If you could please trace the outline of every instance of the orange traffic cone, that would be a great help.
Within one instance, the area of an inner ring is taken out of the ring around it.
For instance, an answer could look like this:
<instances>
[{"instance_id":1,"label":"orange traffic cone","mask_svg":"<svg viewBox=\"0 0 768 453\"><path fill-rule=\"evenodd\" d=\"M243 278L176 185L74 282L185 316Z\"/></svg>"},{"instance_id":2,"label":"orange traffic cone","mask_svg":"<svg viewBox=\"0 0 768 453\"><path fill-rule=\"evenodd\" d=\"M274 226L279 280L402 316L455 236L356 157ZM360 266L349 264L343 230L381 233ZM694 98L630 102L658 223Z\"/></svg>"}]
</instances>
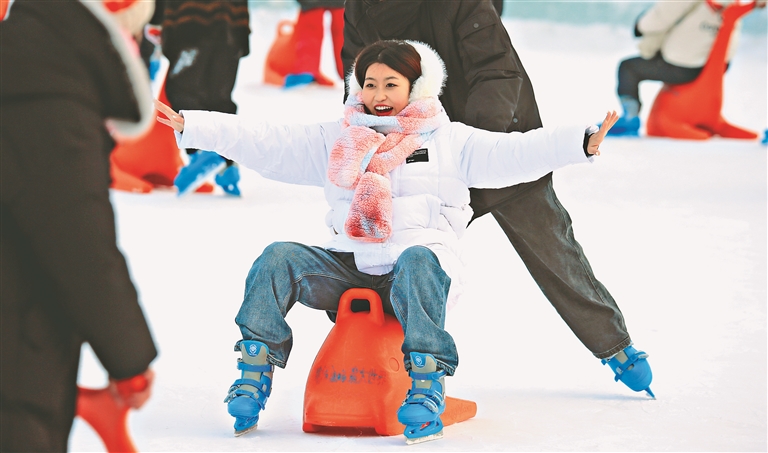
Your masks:
<instances>
[{"instance_id":1,"label":"orange traffic cone","mask_svg":"<svg viewBox=\"0 0 768 453\"><path fill-rule=\"evenodd\" d=\"M284 86L285 76L291 72L295 62L294 21L284 20L278 23L276 37L268 52L266 61L264 67L264 82L272 85Z\"/></svg>"},{"instance_id":2,"label":"orange traffic cone","mask_svg":"<svg viewBox=\"0 0 768 453\"><path fill-rule=\"evenodd\" d=\"M404 368L403 355L400 349L404 338L402 329L396 318L383 312L381 300L376 292L369 289L355 288L345 292L340 299L336 322L320 349L312 365L305 389L304 402L303 432L334 431L343 432L350 429L369 431L388 436L402 434L405 427L397 421L397 411L412 383ZM475 417L477 410L476 402L446 397L446 408L441 418L445 426ZM369 301L370 312L351 312L351 302L356 299Z\"/></svg>"},{"instance_id":3,"label":"orange traffic cone","mask_svg":"<svg viewBox=\"0 0 768 453\"><path fill-rule=\"evenodd\" d=\"M108 452L137 452L136 448L127 430L127 418L129 406L120 407L108 388L100 389L90 389L78 387L77 407L76 414L85 420L96 432L102 440Z\"/></svg>"},{"instance_id":4,"label":"orange traffic cone","mask_svg":"<svg viewBox=\"0 0 768 453\"><path fill-rule=\"evenodd\" d=\"M716 135L728 138L749 139L757 139L757 133L729 124L721 115L723 99L723 76L725 72L727 49L736 21L755 7L755 2L744 3L734 2L723 11L723 22L714 43L707 62L698 77L693 81L685 84L675 85L664 84L657 96L652 107L647 121L646 130L648 136L667 137L685 139L704 140Z\"/></svg>"},{"instance_id":5,"label":"orange traffic cone","mask_svg":"<svg viewBox=\"0 0 768 453\"><path fill-rule=\"evenodd\" d=\"M183 164L172 129L156 121L149 132L140 138L119 143L113 150L110 156L112 183L112 188L125 191L145 193L151 192L155 187L170 187ZM165 94L164 84L157 99L164 103L169 104Z\"/></svg>"}]
</instances>

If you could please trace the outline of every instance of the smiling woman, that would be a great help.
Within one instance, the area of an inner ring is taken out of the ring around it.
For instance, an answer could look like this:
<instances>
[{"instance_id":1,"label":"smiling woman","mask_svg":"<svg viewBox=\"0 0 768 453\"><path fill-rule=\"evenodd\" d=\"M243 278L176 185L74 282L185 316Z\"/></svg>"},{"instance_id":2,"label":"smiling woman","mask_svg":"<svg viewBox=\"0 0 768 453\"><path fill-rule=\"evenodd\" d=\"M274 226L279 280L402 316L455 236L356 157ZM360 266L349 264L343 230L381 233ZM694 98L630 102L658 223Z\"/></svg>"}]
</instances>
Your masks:
<instances>
[{"instance_id":1,"label":"smiling woman","mask_svg":"<svg viewBox=\"0 0 768 453\"><path fill-rule=\"evenodd\" d=\"M381 41L368 47L358 56L354 73L356 81L363 89L363 98L367 112L381 116L397 115L411 100L410 96L413 83L422 76L421 58L415 48L402 41Z\"/></svg>"},{"instance_id":2,"label":"smiling woman","mask_svg":"<svg viewBox=\"0 0 768 453\"><path fill-rule=\"evenodd\" d=\"M245 119L215 112L183 111L183 119L167 106L159 109L170 118L160 121L176 129L180 147L211 149L261 173L265 177L289 183L323 186L330 210L325 219L332 238L323 248L290 242L275 242L256 259L246 280L245 297L236 319L243 338L234 346L242 355L239 366L243 373L230 388L226 401L229 414L235 417L235 436L254 430L270 393L274 366L285 368L292 346L292 332L284 317L297 301L305 306L336 313L341 295L351 288L370 288L380 295L385 313L396 316L404 331L403 362L414 383L397 415L409 444L442 437L441 415L444 409L444 377L453 375L458 365L458 352L452 336L444 329L447 304L456 302L462 289L462 265L459 240L471 217L469 187L496 188L537 179L555 169L577 162L588 162L618 116L614 112L607 115L600 130L575 126L508 134L477 129L449 119L438 97L447 74L441 58L426 44L408 41L377 42L362 50L349 79L349 92L343 119L337 122L289 126L265 123L247 124Z\"/></svg>"}]
</instances>

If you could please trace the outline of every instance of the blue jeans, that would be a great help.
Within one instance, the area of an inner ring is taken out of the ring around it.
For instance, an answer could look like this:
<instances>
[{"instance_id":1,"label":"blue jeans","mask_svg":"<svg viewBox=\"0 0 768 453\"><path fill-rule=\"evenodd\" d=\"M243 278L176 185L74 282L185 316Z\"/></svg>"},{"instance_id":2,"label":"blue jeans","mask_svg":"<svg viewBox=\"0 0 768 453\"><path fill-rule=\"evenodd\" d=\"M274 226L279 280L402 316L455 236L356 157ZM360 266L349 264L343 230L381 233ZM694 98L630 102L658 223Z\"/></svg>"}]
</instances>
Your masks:
<instances>
[{"instance_id":1,"label":"blue jeans","mask_svg":"<svg viewBox=\"0 0 768 453\"><path fill-rule=\"evenodd\" d=\"M404 330L403 352L406 369L410 369L409 352L429 353L434 356L438 364L450 376L458 365L458 353L453 339L444 329L448 291L450 286L450 277L443 271L435 254L426 247L418 246L410 247L403 252L390 273L379 276L370 275L356 270L352 253L332 252L322 248L289 242L277 242L268 246L252 266L246 281L244 301L235 320L240 328L244 340L255 340L266 344L270 351L267 361L284 369L292 347L292 332L284 317L297 301L303 305L332 313L337 311L339 299L346 290L353 288L366 288L374 290L380 295L385 313L395 315Z\"/></svg>"}]
</instances>

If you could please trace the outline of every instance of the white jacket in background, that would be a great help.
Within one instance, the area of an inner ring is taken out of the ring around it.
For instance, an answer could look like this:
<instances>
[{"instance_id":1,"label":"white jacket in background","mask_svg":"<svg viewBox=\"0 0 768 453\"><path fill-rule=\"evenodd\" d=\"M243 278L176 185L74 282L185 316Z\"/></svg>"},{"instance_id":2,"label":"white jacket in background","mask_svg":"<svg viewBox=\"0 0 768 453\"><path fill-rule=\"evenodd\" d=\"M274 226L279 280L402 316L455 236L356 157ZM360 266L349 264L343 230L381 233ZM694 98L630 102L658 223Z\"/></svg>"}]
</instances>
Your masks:
<instances>
[{"instance_id":1,"label":"white jacket in background","mask_svg":"<svg viewBox=\"0 0 768 453\"><path fill-rule=\"evenodd\" d=\"M640 17L636 26L642 35L638 45L642 58L650 59L660 51L665 61L676 66L691 68L699 68L705 65L722 22L722 15L707 4L706 0L695 0L691 1L658 1ZM737 46L740 24L738 20L730 40L726 61L730 61ZM726 7L728 2L718 2Z\"/></svg>"}]
</instances>

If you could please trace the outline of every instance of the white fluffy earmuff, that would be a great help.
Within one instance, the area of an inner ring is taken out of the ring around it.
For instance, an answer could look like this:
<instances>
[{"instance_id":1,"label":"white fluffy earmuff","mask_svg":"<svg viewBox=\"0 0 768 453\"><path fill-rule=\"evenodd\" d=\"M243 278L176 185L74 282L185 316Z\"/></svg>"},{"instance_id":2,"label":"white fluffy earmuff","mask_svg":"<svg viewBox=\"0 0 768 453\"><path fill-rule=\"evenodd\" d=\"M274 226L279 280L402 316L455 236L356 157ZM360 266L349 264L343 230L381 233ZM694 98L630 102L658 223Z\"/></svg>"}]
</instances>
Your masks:
<instances>
[{"instance_id":1,"label":"white fluffy earmuff","mask_svg":"<svg viewBox=\"0 0 768 453\"><path fill-rule=\"evenodd\" d=\"M444 62L432 48L422 42L406 40L407 43L414 47L421 57L421 64L422 74L413 84L409 98L409 102L424 98L437 97L441 94L447 76ZM347 75L347 82L349 89L349 95L352 96L362 91L362 89L355 76L355 66L354 64Z\"/></svg>"}]
</instances>

